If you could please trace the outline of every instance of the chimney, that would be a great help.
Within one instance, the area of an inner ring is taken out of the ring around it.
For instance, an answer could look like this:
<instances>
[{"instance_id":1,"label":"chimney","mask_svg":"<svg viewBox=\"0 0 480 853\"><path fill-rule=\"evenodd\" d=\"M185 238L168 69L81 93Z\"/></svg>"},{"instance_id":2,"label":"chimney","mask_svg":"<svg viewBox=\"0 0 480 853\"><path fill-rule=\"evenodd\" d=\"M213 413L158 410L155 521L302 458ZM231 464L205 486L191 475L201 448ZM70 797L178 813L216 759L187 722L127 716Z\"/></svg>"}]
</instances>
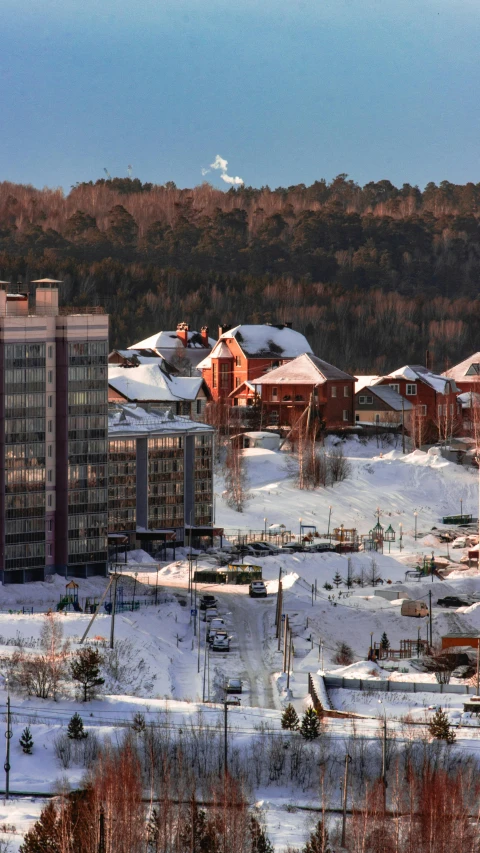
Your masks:
<instances>
[{"instance_id":1,"label":"chimney","mask_svg":"<svg viewBox=\"0 0 480 853\"><path fill-rule=\"evenodd\" d=\"M209 328L206 326L202 326L200 331L200 335L202 342L203 346L207 348L209 347Z\"/></svg>"},{"instance_id":2,"label":"chimney","mask_svg":"<svg viewBox=\"0 0 480 853\"><path fill-rule=\"evenodd\" d=\"M190 330L189 324L182 322L177 325L177 331L176 329L177 338L180 340L184 347L188 347L188 334Z\"/></svg>"},{"instance_id":3,"label":"chimney","mask_svg":"<svg viewBox=\"0 0 480 853\"><path fill-rule=\"evenodd\" d=\"M7 288L10 282L0 281L0 316L4 316L6 314L7 306Z\"/></svg>"},{"instance_id":4,"label":"chimney","mask_svg":"<svg viewBox=\"0 0 480 853\"><path fill-rule=\"evenodd\" d=\"M218 338L220 338L226 329L227 328L223 325L219 325L218 328Z\"/></svg>"},{"instance_id":5,"label":"chimney","mask_svg":"<svg viewBox=\"0 0 480 853\"><path fill-rule=\"evenodd\" d=\"M58 287L62 282L58 280L44 278L46 279L35 280L30 283L37 285L35 296L35 305L37 314L52 315L58 315Z\"/></svg>"},{"instance_id":6,"label":"chimney","mask_svg":"<svg viewBox=\"0 0 480 853\"><path fill-rule=\"evenodd\" d=\"M20 293L16 294L6 294L6 302L7 308L6 313L11 316L28 316L29 310L29 302L28 293Z\"/></svg>"}]
</instances>

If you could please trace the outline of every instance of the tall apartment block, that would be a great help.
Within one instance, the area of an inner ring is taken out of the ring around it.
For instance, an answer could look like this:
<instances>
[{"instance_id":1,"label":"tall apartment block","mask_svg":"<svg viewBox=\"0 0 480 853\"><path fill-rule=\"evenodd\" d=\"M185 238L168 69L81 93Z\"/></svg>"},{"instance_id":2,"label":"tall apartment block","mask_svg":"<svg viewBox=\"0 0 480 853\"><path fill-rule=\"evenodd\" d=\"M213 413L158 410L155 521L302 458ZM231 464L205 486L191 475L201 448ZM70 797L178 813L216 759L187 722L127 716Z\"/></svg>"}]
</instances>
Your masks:
<instances>
[{"instance_id":1,"label":"tall apartment block","mask_svg":"<svg viewBox=\"0 0 480 853\"><path fill-rule=\"evenodd\" d=\"M41 580L53 573L82 577L105 574L107 569L108 479L108 382L108 317L99 309L74 309L58 308L58 281L44 279L34 282L35 298L33 306L27 293L7 293L7 283L0 283L0 581L7 583Z\"/></svg>"}]
</instances>

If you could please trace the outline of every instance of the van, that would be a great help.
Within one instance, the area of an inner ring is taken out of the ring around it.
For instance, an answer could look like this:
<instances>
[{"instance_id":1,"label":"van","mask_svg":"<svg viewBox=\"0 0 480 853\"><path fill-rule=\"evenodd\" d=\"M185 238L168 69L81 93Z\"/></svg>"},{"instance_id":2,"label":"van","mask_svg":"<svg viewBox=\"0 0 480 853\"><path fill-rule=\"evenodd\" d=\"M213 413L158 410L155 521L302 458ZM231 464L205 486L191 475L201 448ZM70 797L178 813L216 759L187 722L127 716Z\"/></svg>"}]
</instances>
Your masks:
<instances>
[{"instance_id":1,"label":"van","mask_svg":"<svg viewBox=\"0 0 480 853\"><path fill-rule=\"evenodd\" d=\"M420 618L429 615L429 611L428 607L425 602L418 600L403 600L401 607L401 615L403 616L416 617Z\"/></svg>"}]
</instances>

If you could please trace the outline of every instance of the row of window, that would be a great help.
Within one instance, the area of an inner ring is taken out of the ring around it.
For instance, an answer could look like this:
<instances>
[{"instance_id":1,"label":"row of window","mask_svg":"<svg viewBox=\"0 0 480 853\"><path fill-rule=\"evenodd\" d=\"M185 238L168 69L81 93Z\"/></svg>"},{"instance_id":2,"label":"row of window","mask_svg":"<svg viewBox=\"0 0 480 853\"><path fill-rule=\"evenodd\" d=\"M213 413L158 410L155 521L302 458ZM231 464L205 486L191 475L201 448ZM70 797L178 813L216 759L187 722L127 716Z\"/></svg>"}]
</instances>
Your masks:
<instances>
[{"instance_id":1,"label":"row of window","mask_svg":"<svg viewBox=\"0 0 480 853\"><path fill-rule=\"evenodd\" d=\"M68 545L68 555L83 554L87 555L90 552L95 552L106 551L107 547L107 535L90 538L85 537L81 538L69 538Z\"/></svg>"},{"instance_id":2,"label":"row of window","mask_svg":"<svg viewBox=\"0 0 480 853\"><path fill-rule=\"evenodd\" d=\"M101 356L108 357L108 341L93 341L73 342L69 342L68 348L69 361L82 356L95 356L99 357Z\"/></svg>"}]
</instances>

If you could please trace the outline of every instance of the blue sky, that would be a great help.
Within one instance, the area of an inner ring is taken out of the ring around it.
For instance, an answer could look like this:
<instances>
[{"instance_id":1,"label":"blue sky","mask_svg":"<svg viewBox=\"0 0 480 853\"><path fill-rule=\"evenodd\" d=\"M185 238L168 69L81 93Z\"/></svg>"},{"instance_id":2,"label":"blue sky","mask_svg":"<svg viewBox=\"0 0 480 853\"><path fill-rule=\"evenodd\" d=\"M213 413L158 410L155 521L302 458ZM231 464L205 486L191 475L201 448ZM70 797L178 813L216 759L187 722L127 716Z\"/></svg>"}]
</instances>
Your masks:
<instances>
[{"instance_id":1,"label":"blue sky","mask_svg":"<svg viewBox=\"0 0 480 853\"><path fill-rule=\"evenodd\" d=\"M248 186L285 186L346 173L359 184L387 178L397 185L407 182L423 186L429 181L480 182L480 114L477 94L480 89L480 2L474 0L209 0L1 0L2 49L0 53L0 180L68 188L75 182L103 177L104 166L113 175L126 175L128 163L139 179L161 183L172 179L180 186L195 186L203 180L201 172L218 154L229 161L228 174L242 177ZM217 169L206 176L215 186L226 188Z\"/></svg>"}]
</instances>

